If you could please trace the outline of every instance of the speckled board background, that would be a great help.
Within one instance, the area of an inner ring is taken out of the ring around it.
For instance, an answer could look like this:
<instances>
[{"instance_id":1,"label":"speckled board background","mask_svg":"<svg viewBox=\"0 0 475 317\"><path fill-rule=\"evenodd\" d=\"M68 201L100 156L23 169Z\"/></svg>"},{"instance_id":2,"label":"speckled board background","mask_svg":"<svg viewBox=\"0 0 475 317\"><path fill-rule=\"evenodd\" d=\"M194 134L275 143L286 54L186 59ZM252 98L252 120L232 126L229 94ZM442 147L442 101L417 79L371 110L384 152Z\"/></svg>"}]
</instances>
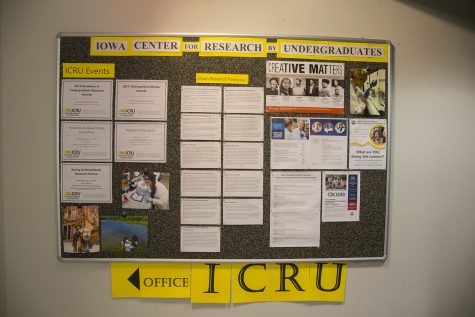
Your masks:
<instances>
[{"instance_id":1,"label":"speckled board background","mask_svg":"<svg viewBox=\"0 0 475 317\"><path fill-rule=\"evenodd\" d=\"M337 115L290 113L264 113L265 120L264 159L264 204L263 225L221 225L221 253L180 253L180 98L182 85L195 85L195 73L224 73L249 74L249 86L264 87L266 82L266 60L277 60L275 54L268 54L268 58L211 57L200 57L198 53L185 53L180 57L122 56L89 56L90 36L61 36L59 42L59 70L58 88L61 93L62 63L115 63L115 79L146 80L168 80L167 151L166 164L134 163L112 163L112 186L113 204L98 204L100 215L147 215L149 220L148 235L148 251L144 253L103 252L78 254L64 252L62 241L62 237L58 237L61 250L60 256L65 259L101 259L105 261L118 260L116 258L184 260L240 260L244 261L264 259L268 260L355 259L384 258L387 235L386 221L387 215L387 174L389 170L361 170L360 222L333 222L321 223L320 247L269 248L270 178L270 118L278 116L287 117L343 117L352 118L349 114L349 86L348 71L352 68L363 68L388 69L388 63L345 62L345 115ZM170 211L122 209L120 175L125 171L141 171L144 170L164 172L170 173ZM59 224L62 222L61 211L65 206L75 205L68 203L59 203ZM184 41L199 41L198 37L185 37ZM390 88L391 79L389 75L386 91ZM388 118L388 110L384 115L376 118ZM61 132L58 128L58 140L61 140ZM269 43L276 40L272 38L268 38ZM58 176L61 170L58 162Z\"/></svg>"}]
</instances>

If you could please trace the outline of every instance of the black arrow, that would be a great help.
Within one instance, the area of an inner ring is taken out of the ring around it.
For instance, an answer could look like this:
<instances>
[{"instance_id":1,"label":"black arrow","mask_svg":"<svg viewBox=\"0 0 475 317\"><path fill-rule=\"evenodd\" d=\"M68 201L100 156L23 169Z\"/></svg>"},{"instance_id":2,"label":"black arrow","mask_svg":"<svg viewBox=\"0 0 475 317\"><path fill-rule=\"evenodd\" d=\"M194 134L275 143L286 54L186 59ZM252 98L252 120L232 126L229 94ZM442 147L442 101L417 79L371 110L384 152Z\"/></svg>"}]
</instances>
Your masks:
<instances>
[{"instance_id":1,"label":"black arrow","mask_svg":"<svg viewBox=\"0 0 475 317\"><path fill-rule=\"evenodd\" d=\"M137 268L135 272L128 278L128 281L132 284L139 290L140 290L140 275L139 268Z\"/></svg>"}]
</instances>

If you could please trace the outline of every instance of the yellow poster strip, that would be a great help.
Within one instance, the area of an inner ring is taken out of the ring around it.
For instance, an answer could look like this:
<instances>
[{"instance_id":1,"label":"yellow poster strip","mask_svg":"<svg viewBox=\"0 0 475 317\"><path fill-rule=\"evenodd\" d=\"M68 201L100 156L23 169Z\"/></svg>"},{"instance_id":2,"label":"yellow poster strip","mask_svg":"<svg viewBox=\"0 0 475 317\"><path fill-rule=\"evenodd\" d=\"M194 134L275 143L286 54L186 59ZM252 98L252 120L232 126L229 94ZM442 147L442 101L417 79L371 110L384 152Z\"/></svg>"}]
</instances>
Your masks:
<instances>
[{"instance_id":1,"label":"yellow poster strip","mask_svg":"<svg viewBox=\"0 0 475 317\"><path fill-rule=\"evenodd\" d=\"M271 287L270 283L271 279L271 268L270 264L260 263L256 263L252 264L232 264L232 278L231 282L232 286L232 303L263 302L271 301Z\"/></svg>"},{"instance_id":2,"label":"yellow poster strip","mask_svg":"<svg viewBox=\"0 0 475 317\"><path fill-rule=\"evenodd\" d=\"M338 302L343 302L345 298L346 280L347 271L348 267L346 263L310 263L310 281L312 282L312 286L309 290L312 300Z\"/></svg>"},{"instance_id":3,"label":"yellow poster strip","mask_svg":"<svg viewBox=\"0 0 475 317\"><path fill-rule=\"evenodd\" d=\"M115 78L115 64L111 63L63 63L62 68L63 78Z\"/></svg>"},{"instance_id":4,"label":"yellow poster strip","mask_svg":"<svg viewBox=\"0 0 475 317\"><path fill-rule=\"evenodd\" d=\"M196 264L152 263L139 264L127 263L111 263L111 273L112 295L115 298L131 297L138 298L191 298L191 303L235 303L281 301L322 301L343 302L345 298L347 263L312 263L262 263L238 264L212 263Z\"/></svg>"},{"instance_id":5,"label":"yellow poster strip","mask_svg":"<svg viewBox=\"0 0 475 317\"><path fill-rule=\"evenodd\" d=\"M243 85L247 85L249 82L249 74L230 74L208 73L196 73L196 83L217 84L222 84Z\"/></svg>"},{"instance_id":6,"label":"yellow poster strip","mask_svg":"<svg viewBox=\"0 0 475 317\"><path fill-rule=\"evenodd\" d=\"M183 50L183 41L181 37L91 37L90 42L90 55L93 56L182 56Z\"/></svg>"},{"instance_id":7,"label":"yellow poster strip","mask_svg":"<svg viewBox=\"0 0 475 317\"><path fill-rule=\"evenodd\" d=\"M269 53L273 53L273 54L277 53L277 43L275 42L268 42L267 45L267 52Z\"/></svg>"},{"instance_id":8,"label":"yellow poster strip","mask_svg":"<svg viewBox=\"0 0 475 317\"><path fill-rule=\"evenodd\" d=\"M280 58L328 60L351 61L376 62L388 62L389 45L385 43L367 43L327 41L305 40L277 39L277 57Z\"/></svg>"},{"instance_id":9,"label":"yellow poster strip","mask_svg":"<svg viewBox=\"0 0 475 317\"><path fill-rule=\"evenodd\" d=\"M308 301L312 300L310 289L312 288L309 271L310 265L309 263L276 263L271 265L271 287L272 291L271 296L271 301Z\"/></svg>"},{"instance_id":10,"label":"yellow poster strip","mask_svg":"<svg viewBox=\"0 0 475 317\"><path fill-rule=\"evenodd\" d=\"M200 50L200 43L198 42L184 42L183 45L183 52L199 52Z\"/></svg>"},{"instance_id":11,"label":"yellow poster strip","mask_svg":"<svg viewBox=\"0 0 475 317\"><path fill-rule=\"evenodd\" d=\"M189 264L181 264L167 263L157 264L141 264L140 269L141 273L140 278L141 287L140 297L145 298L189 298L191 289L191 272Z\"/></svg>"},{"instance_id":12,"label":"yellow poster strip","mask_svg":"<svg viewBox=\"0 0 475 317\"><path fill-rule=\"evenodd\" d=\"M140 273L139 264L123 263L111 263L110 269L111 275L111 280L112 298L119 298L124 297L135 298L140 297L140 283L138 283Z\"/></svg>"},{"instance_id":13,"label":"yellow poster strip","mask_svg":"<svg viewBox=\"0 0 475 317\"><path fill-rule=\"evenodd\" d=\"M149 264L111 263L112 297L133 297L156 298L189 298L191 286L191 272L189 264L171 264L165 263L155 264Z\"/></svg>"},{"instance_id":14,"label":"yellow poster strip","mask_svg":"<svg viewBox=\"0 0 475 317\"><path fill-rule=\"evenodd\" d=\"M217 263L211 264L204 264L198 263L196 264L192 264L192 276L191 299L191 303L210 303L225 304L230 303L231 297L230 286L231 264L221 264Z\"/></svg>"},{"instance_id":15,"label":"yellow poster strip","mask_svg":"<svg viewBox=\"0 0 475 317\"><path fill-rule=\"evenodd\" d=\"M219 37L200 37L200 56L213 56L236 57L267 57L267 40L264 38L241 38Z\"/></svg>"}]
</instances>

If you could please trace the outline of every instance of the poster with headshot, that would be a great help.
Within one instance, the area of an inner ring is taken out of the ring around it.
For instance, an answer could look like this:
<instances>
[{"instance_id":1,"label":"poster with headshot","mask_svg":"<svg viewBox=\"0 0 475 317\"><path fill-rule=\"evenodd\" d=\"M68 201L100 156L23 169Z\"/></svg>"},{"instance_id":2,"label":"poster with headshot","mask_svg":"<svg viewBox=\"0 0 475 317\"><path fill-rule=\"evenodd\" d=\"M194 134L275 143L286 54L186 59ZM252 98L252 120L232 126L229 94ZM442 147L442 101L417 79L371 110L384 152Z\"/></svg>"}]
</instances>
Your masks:
<instances>
[{"instance_id":1,"label":"poster with headshot","mask_svg":"<svg viewBox=\"0 0 475 317\"><path fill-rule=\"evenodd\" d=\"M350 135L349 158L349 169L386 169L386 145L388 140L386 119L350 119Z\"/></svg>"},{"instance_id":2,"label":"poster with headshot","mask_svg":"<svg viewBox=\"0 0 475 317\"><path fill-rule=\"evenodd\" d=\"M344 90L342 86L344 79L344 63L317 62L266 61L266 85L265 89L266 101L266 112L290 112L313 113L336 114L344 114Z\"/></svg>"},{"instance_id":3,"label":"poster with headshot","mask_svg":"<svg viewBox=\"0 0 475 317\"><path fill-rule=\"evenodd\" d=\"M271 154L270 159L271 165L271 169L347 169L347 151L348 129L347 131L348 120L341 118L318 118L296 117L275 117L271 119Z\"/></svg>"}]
</instances>

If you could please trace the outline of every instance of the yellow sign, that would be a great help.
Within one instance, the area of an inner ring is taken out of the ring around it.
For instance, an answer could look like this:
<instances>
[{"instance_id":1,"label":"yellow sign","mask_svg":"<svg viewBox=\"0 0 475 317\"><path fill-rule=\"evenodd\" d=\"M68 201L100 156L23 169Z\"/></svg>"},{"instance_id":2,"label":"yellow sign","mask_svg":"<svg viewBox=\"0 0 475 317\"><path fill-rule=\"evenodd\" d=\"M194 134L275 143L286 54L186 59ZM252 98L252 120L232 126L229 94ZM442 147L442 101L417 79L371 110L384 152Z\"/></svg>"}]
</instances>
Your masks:
<instances>
[{"instance_id":1,"label":"yellow sign","mask_svg":"<svg viewBox=\"0 0 475 317\"><path fill-rule=\"evenodd\" d=\"M220 84L247 85L249 81L249 74L229 74L207 73L196 73L196 83Z\"/></svg>"},{"instance_id":2,"label":"yellow sign","mask_svg":"<svg viewBox=\"0 0 475 317\"><path fill-rule=\"evenodd\" d=\"M182 56L183 48L183 42L181 37L91 37L90 42L90 55L93 56Z\"/></svg>"},{"instance_id":3,"label":"yellow sign","mask_svg":"<svg viewBox=\"0 0 475 317\"><path fill-rule=\"evenodd\" d=\"M329 41L303 40L278 39L277 42L277 58L283 58L306 59L330 60L353 61L376 62L388 62L389 44L373 43L341 42Z\"/></svg>"},{"instance_id":4,"label":"yellow sign","mask_svg":"<svg viewBox=\"0 0 475 317\"><path fill-rule=\"evenodd\" d=\"M347 265L343 263L267 263L233 264L216 263L194 264L175 264L171 263L159 264L146 264L111 263L112 297L172 298L191 298L192 303L231 303L282 301L327 301L340 302L344 301L346 283Z\"/></svg>"},{"instance_id":5,"label":"yellow sign","mask_svg":"<svg viewBox=\"0 0 475 317\"><path fill-rule=\"evenodd\" d=\"M121 297L129 297L131 298L140 297L140 271L139 264L121 263L111 263L111 277L112 293L112 297L116 298Z\"/></svg>"},{"instance_id":6,"label":"yellow sign","mask_svg":"<svg viewBox=\"0 0 475 317\"><path fill-rule=\"evenodd\" d=\"M200 43L198 42L184 42L183 45L183 51L186 52L199 52Z\"/></svg>"},{"instance_id":7,"label":"yellow sign","mask_svg":"<svg viewBox=\"0 0 475 317\"><path fill-rule=\"evenodd\" d=\"M312 300L310 290L312 286L309 276L309 263L277 263L275 264L271 264L271 280L270 278L272 292L271 297L271 301L308 301Z\"/></svg>"},{"instance_id":8,"label":"yellow sign","mask_svg":"<svg viewBox=\"0 0 475 317\"><path fill-rule=\"evenodd\" d=\"M115 78L115 64L111 63L63 63L62 66L63 78Z\"/></svg>"},{"instance_id":9,"label":"yellow sign","mask_svg":"<svg viewBox=\"0 0 475 317\"><path fill-rule=\"evenodd\" d=\"M253 264L232 264L232 278L231 282L232 286L232 303L258 302L264 302L271 301L271 288L270 284L271 276L271 269L270 264L260 263Z\"/></svg>"},{"instance_id":10,"label":"yellow sign","mask_svg":"<svg viewBox=\"0 0 475 317\"><path fill-rule=\"evenodd\" d=\"M191 299L191 303L230 303L230 299L231 295L230 290L230 286L231 264L219 264L215 263L213 264L192 264L192 276Z\"/></svg>"},{"instance_id":11,"label":"yellow sign","mask_svg":"<svg viewBox=\"0 0 475 317\"><path fill-rule=\"evenodd\" d=\"M264 38L239 38L217 37L200 37L200 56L215 56L238 57L267 57L267 40Z\"/></svg>"},{"instance_id":12,"label":"yellow sign","mask_svg":"<svg viewBox=\"0 0 475 317\"><path fill-rule=\"evenodd\" d=\"M111 263L112 297L133 297L156 298L190 298L190 287L191 273L189 264L141 264Z\"/></svg>"},{"instance_id":13,"label":"yellow sign","mask_svg":"<svg viewBox=\"0 0 475 317\"><path fill-rule=\"evenodd\" d=\"M277 53L277 43L275 42L268 42L267 45L267 52L270 53L275 53L273 54Z\"/></svg>"},{"instance_id":14,"label":"yellow sign","mask_svg":"<svg viewBox=\"0 0 475 317\"><path fill-rule=\"evenodd\" d=\"M346 281L346 277L348 266L344 263L310 263L310 279L312 286L309 290L311 297L320 301L324 301L343 302L345 297Z\"/></svg>"}]
</instances>

